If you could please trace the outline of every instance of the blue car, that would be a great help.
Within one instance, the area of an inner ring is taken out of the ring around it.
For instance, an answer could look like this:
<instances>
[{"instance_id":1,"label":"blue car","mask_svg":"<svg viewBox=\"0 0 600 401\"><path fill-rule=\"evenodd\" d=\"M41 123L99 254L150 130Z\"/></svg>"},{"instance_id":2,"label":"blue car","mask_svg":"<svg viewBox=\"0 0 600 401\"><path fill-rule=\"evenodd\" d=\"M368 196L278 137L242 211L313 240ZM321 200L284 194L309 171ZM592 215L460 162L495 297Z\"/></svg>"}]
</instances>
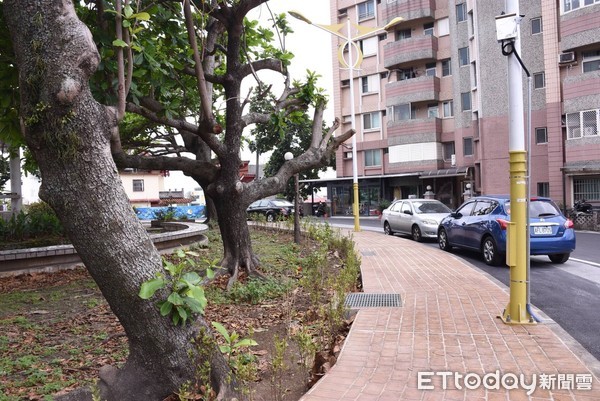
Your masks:
<instances>
[{"instance_id":1,"label":"blue car","mask_svg":"<svg viewBox=\"0 0 600 401\"><path fill-rule=\"evenodd\" d=\"M507 228L510 221L510 197L506 195L499 196L480 196L472 198L464 203L455 211L441 221L438 230L438 243L441 250L449 251L454 247L479 251L488 265L497 265L505 263ZM542 197L531 197L529 216L530 220L530 255L547 255L553 263L563 263L568 260L571 252L575 250L576 240L572 221L564 216L560 210L551 199Z\"/></svg>"}]
</instances>

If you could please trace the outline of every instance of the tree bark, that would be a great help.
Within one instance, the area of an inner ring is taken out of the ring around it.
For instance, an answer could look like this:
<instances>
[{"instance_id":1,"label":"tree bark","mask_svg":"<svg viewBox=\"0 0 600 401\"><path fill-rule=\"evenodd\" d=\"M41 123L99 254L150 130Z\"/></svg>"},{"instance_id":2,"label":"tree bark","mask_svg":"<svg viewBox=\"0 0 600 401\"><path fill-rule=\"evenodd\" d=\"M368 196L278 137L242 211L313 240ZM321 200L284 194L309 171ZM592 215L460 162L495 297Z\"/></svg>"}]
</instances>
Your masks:
<instances>
[{"instance_id":1,"label":"tree bark","mask_svg":"<svg viewBox=\"0 0 600 401\"><path fill-rule=\"evenodd\" d=\"M116 110L102 105L93 100L87 81L98 65L99 56L88 29L76 17L72 3L66 0L4 0L5 16L11 35L19 69L22 127L28 145L36 158L42 177L40 196L55 210L76 250L124 328L129 340L129 356L122 369L106 368L101 370L100 390L102 400L161 400L178 389L185 381L194 381L199 360L209 360L212 367L210 383L222 400L237 396L235 381L228 381L230 372L226 362L214 344L202 350L196 358L191 340L197 338L202 328L210 333L208 325L201 319L184 327L174 327L169 318L162 317L152 301L142 300L138 295L141 284L162 270L160 257L144 228L134 214L124 191L110 151L109 140L117 128ZM73 396L72 399L90 399L89 394Z\"/></svg>"},{"instance_id":2,"label":"tree bark","mask_svg":"<svg viewBox=\"0 0 600 401\"><path fill-rule=\"evenodd\" d=\"M247 221L246 207L244 203L239 200L232 197L224 196L220 196L218 201L214 203L218 211L219 219L219 227L223 241L224 251L224 256L220 264L224 272L229 273L230 277L228 285L229 290L238 278L240 272L243 270L249 275L260 276L256 269L259 265L259 260L254 254L252 247Z\"/></svg>"}]
</instances>

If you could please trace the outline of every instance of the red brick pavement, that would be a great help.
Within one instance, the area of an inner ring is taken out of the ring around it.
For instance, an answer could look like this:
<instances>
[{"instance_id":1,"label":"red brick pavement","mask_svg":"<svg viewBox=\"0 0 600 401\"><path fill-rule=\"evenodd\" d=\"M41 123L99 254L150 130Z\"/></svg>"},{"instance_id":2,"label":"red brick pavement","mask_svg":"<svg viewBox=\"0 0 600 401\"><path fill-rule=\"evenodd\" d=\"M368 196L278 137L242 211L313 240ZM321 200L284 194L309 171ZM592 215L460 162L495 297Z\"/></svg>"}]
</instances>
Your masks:
<instances>
[{"instance_id":1,"label":"red brick pavement","mask_svg":"<svg viewBox=\"0 0 600 401\"><path fill-rule=\"evenodd\" d=\"M539 312L544 321L536 325L506 325L499 318L508 301L509 290L484 273L449 253L402 238L385 236L374 232L365 231L352 234L361 257L364 293L400 293L403 304L401 308L364 308L359 311L336 365L303 397L301 401L366 400L390 401L405 400L586 400L600 400L600 363L586 352L555 323ZM432 390L418 389L418 372L454 372L469 376L475 388L478 379L494 374L506 382L494 389L494 377L487 377L488 389L481 385L477 388L467 389L462 380L455 384L455 376L449 376L444 390L442 375L422 376L432 380L423 384L433 386ZM512 389L510 379L521 375L528 386L536 377L536 384L529 395L523 385Z\"/></svg>"}]
</instances>

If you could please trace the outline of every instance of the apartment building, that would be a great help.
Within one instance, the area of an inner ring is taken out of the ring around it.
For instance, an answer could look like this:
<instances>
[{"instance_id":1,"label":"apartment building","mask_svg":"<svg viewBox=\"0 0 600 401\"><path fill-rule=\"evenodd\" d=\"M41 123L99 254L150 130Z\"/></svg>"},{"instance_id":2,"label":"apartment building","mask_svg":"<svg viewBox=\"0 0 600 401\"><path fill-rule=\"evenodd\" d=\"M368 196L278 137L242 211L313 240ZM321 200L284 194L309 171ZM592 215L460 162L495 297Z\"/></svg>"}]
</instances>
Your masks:
<instances>
[{"instance_id":1,"label":"apartment building","mask_svg":"<svg viewBox=\"0 0 600 401\"><path fill-rule=\"evenodd\" d=\"M403 21L355 42L363 61L352 74L340 64L337 55L348 61L348 50L342 40L332 35L335 116L341 116L343 132L351 127L352 112L355 116L357 169L362 212L371 214L381 200L423 195L429 188L444 203L455 209L467 195L509 193L509 117L507 61L496 38L495 19L504 12L504 2L479 0L330 0L332 26L350 21L354 38L367 28L383 27L396 17L402 17ZM532 79L531 103L530 182L532 195L551 196L558 203L569 207L575 199L584 198L600 207L600 0L536 0L520 2L521 58ZM349 140L337 153L337 179L326 183L334 214L348 213L352 203L353 151ZM527 110L528 81L524 72L522 77L524 104ZM351 110L351 78L353 80L354 110Z\"/></svg>"}]
</instances>

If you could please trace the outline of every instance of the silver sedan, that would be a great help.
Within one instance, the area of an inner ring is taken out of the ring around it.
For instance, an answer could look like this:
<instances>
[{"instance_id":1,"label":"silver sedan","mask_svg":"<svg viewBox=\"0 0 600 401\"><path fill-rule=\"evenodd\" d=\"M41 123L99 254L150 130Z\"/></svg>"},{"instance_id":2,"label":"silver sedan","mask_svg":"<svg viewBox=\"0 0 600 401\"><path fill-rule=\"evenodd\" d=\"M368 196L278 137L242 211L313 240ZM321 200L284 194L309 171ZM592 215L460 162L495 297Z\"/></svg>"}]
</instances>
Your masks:
<instances>
[{"instance_id":1,"label":"silver sedan","mask_svg":"<svg viewBox=\"0 0 600 401\"><path fill-rule=\"evenodd\" d=\"M384 231L387 235L392 235L396 233L410 235L414 241L420 241L424 238L437 238L437 231L440 221L445 217L451 213L451 209L439 201L432 199L404 199L402 200L395 200L388 208L383 211L381 220Z\"/></svg>"}]
</instances>

